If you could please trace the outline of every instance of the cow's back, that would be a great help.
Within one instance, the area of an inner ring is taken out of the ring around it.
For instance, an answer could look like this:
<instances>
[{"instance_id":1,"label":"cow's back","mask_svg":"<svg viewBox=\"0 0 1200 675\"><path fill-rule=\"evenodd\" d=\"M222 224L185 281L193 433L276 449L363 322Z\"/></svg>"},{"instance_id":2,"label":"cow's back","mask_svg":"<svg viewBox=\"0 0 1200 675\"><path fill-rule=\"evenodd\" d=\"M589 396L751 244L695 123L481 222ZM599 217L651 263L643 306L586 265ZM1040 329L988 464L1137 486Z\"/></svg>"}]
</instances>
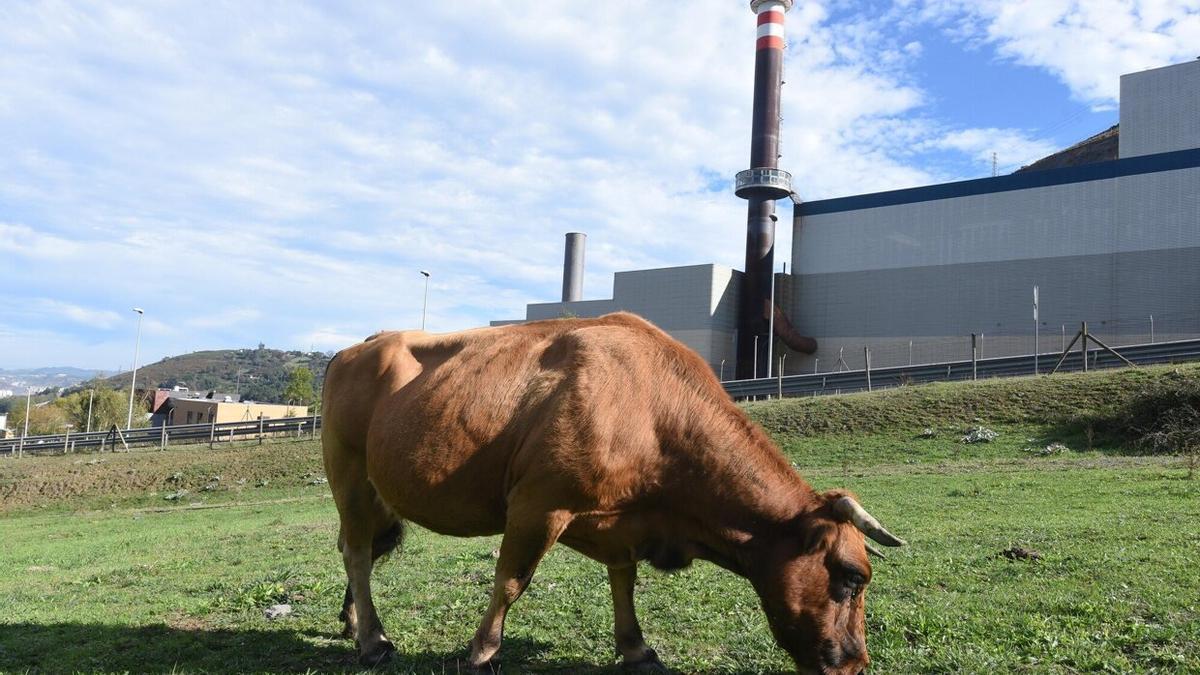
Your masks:
<instances>
[{"instance_id":1,"label":"cow's back","mask_svg":"<svg viewBox=\"0 0 1200 675\"><path fill-rule=\"evenodd\" d=\"M657 400L682 404L680 392L662 391L680 384L672 372L684 358L684 370L715 381L697 356L684 350L655 328L636 317L617 314L595 320L557 320L439 335L418 332L384 333L340 353L331 366L325 389L326 430L350 452L364 458L368 477L384 502L400 516L446 534L469 535L501 532L512 491L533 486L550 507L584 510L612 505L654 482L658 448Z\"/></svg>"}]
</instances>

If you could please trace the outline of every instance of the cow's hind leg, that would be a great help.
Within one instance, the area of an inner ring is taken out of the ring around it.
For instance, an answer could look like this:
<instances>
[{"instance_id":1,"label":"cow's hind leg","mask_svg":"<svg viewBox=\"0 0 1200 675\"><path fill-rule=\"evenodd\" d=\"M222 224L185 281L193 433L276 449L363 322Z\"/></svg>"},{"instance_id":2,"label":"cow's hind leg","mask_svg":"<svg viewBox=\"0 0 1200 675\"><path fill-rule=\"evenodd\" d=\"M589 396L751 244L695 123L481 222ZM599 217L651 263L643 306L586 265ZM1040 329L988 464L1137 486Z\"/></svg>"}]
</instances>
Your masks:
<instances>
[{"instance_id":1,"label":"cow's hind leg","mask_svg":"<svg viewBox=\"0 0 1200 675\"><path fill-rule=\"evenodd\" d=\"M508 610L528 586L539 562L570 522L570 514L564 511L523 515L510 509L497 563L491 602L470 645L469 666L474 669L487 669L501 646L505 618Z\"/></svg>"},{"instance_id":2,"label":"cow's hind leg","mask_svg":"<svg viewBox=\"0 0 1200 675\"><path fill-rule=\"evenodd\" d=\"M367 522L380 522L371 518L364 518L362 522L349 522L343 517L341 544L343 560L349 582L355 635L360 663L369 667L377 665L388 659L395 649L386 636L372 599L370 581L373 565L373 542L380 527L363 527ZM381 506L375 505L375 516L385 512ZM383 530L390 529L394 521Z\"/></svg>"},{"instance_id":3,"label":"cow's hind leg","mask_svg":"<svg viewBox=\"0 0 1200 675\"><path fill-rule=\"evenodd\" d=\"M372 568L376 566L383 557L388 555L401 543L404 533L403 521L395 521L390 527L376 536L372 544ZM348 582L344 593L343 606L338 618L344 622L342 637L347 638L356 638L357 619L351 586Z\"/></svg>"},{"instance_id":4,"label":"cow's hind leg","mask_svg":"<svg viewBox=\"0 0 1200 675\"><path fill-rule=\"evenodd\" d=\"M614 630L617 648L623 658L623 666L628 668L659 670L663 667L654 650L646 646L635 612L633 597L637 570L635 563L624 567L608 567L608 572L614 610Z\"/></svg>"},{"instance_id":5,"label":"cow's hind leg","mask_svg":"<svg viewBox=\"0 0 1200 675\"><path fill-rule=\"evenodd\" d=\"M346 451L329 438L327 429L325 448L326 471L340 518L339 544L349 584L351 602L346 614L357 642L360 664L373 666L387 659L395 650L386 636L372 600L370 578L373 567L375 542L378 538L384 544L394 529L394 543L399 543L402 528L398 519L379 499L373 486L368 479L362 457L356 453Z\"/></svg>"}]
</instances>

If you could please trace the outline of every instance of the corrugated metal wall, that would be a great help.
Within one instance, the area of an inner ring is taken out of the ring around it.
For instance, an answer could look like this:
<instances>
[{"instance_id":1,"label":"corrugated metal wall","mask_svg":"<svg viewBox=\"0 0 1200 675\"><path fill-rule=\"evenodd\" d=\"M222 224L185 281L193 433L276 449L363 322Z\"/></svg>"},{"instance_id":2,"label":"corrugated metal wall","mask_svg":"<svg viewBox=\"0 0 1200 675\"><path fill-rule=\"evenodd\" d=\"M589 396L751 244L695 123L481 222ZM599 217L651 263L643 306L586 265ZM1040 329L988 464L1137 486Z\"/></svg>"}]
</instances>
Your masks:
<instances>
[{"instance_id":1,"label":"corrugated metal wall","mask_svg":"<svg viewBox=\"0 0 1200 675\"><path fill-rule=\"evenodd\" d=\"M984 357L1033 352L1032 286L1040 285L1042 351L1058 348L1064 324L1068 340L1084 319L1095 334L1121 344L1149 341L1152 314L1156 340L1200 335L1200 167L1041 187L797 216L794 225L790 312L796 325L818 339L821 348L813 358L790 354L788 372L837 370L839 353L851 368L863 365L863 346L872 346L872 366L902 365L910 361L924 363L970 358L970 333L983 334Z\"/></svg>"}]
</instances>

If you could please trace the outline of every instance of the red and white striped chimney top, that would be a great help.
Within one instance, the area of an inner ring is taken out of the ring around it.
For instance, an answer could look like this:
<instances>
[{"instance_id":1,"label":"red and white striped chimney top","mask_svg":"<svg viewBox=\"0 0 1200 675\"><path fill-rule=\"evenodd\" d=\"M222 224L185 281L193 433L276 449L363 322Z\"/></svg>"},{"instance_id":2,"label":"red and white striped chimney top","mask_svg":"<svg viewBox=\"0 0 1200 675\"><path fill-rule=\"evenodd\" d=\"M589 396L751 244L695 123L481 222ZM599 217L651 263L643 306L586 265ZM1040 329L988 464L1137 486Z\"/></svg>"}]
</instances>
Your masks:
<instances>
[{"instance_id":1,"label":"red and white striped chimney top","mask_svg":"<svg viewBox=\"0 0 1200 675\"><path fill-rule=\"evenodd\" d=\"M771 48L784 49L784 14L793 6L793 0L751 0L751 9L757 14L758 28L757 49L764 49Z\"/></svg>"}]
</instances>

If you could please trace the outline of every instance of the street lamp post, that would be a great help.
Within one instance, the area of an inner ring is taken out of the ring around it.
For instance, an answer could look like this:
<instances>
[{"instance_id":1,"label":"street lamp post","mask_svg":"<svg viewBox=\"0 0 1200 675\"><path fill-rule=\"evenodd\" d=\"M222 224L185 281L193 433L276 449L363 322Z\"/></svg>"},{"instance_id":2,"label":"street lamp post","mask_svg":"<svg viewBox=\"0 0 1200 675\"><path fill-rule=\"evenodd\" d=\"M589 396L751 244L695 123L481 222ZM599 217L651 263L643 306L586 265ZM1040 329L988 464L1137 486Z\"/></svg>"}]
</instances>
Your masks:
<instances>
[{"instance_id":1,"label":"street lamp post","mask_svg":"<svg viewBox=\"0 0 1200 675\"><path fill-rule=\"evenodd\" d=\"M420 270L420 274L424 276L425 280L423 305L422 309L421 330L425 329L426 314L428 297L429 279L431 275L429 271L424 270Z\"/></svg>"},{"instance_id":2,"label":"street lamp post","mask_svg":"<svg viewBox=\"0 0 1200 675\"><path fill-rule=\"evenodd\" d=\"M136 307L131 309L139 315L137 333L135 344L135 351L132 370L131 385L128 408L127 423L126 430L131 429L132 425L132 414L139 354L140 346L140 335L144 310Z\"/></svg>"},{"instance_id":3,"label":"street lamp post","mask_svg":"<svg viewBox=\"0 0 1200 675\"><path fill-rule=\"evenodd\" d=\"M18 458L23 457L23 448L26 438L29 433L29 421L31 410L31 400L32 388L27 388L27 398L25 410L24 428L18 451Z\"/></svg>"}]
</instances>

